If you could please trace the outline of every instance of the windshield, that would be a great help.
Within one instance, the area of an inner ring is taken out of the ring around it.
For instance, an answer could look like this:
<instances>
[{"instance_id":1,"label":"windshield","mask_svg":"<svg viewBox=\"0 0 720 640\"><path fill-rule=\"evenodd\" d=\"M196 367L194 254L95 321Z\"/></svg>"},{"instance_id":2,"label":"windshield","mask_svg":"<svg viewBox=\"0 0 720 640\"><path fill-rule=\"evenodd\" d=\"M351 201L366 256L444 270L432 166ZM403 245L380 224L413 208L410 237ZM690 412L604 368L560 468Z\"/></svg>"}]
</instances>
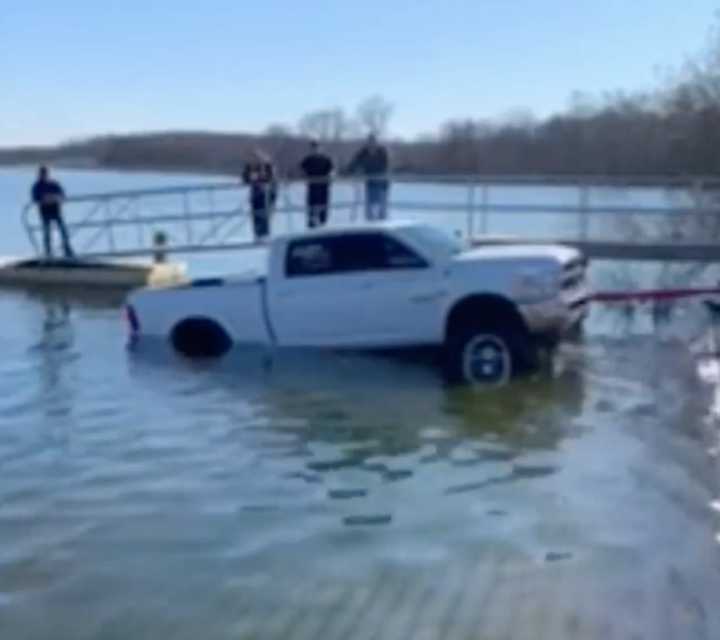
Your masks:
<instances>
[{"instance_id":1,"label":"windshield","mask_svg":"<svg viewBox=\"0 0 720 640\"><path fill-rule=\"evenodd\" d=\"M436 227L426 226L412 227L412 234L425 246L429 247L434 254L455 255L461 252L465 247L465 243L442 229Z\"/></svg>"}]
</instances>

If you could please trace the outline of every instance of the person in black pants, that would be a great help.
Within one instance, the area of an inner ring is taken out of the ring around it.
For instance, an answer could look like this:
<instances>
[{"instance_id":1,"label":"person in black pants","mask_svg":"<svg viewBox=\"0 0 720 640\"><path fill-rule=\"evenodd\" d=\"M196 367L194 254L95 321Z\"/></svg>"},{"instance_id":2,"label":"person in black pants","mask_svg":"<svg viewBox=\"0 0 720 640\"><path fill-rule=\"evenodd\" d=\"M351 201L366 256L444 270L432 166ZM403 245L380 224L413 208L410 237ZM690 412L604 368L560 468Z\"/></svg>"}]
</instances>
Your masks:
<instances>
[{"instance_id":1,"label":"person in black pants","mask_svg":"<svg viewBox=\"0 0 720 640\"><path fill-rule=\"evenodd\" d=\"M308 228L313 228L323 226L327 223L330 192L330 181L334 168L331 158L320 150L318 141L311 141L309 154L301 161L300 168L308 182L307 189L307 222Z\"/></svg>"},{"instance_id":2,"label":"person in black pants","mask_svg":"<svg viewBox=\"0 0 720 640\"><path fill-rule=\"evenodd\" d=\"M51 231L51 224L55 224L60 234L65 258L74 258L74 253L71 247L67 230L62 217L61 204L65 196L62 186L56 181L50 179L47 167L41 166L38 172L38 177L32 188L31 194L32 200L38 207L42 223L44 249L46 258L53 258Z\"/></svg>"},{"instance_id":3,"label":"person in black pants","mask_svg":"<svg viewBox=\"0 0 720 640\"><path fill-rule=\"evenodd\" d=\"M249 193L255 241L260 241L266 238L270 233L270 220L277 196L277 184L275 168L269 156L260 150L255 150L251 159L244 167L242 178L243 182L249 186Z\"/></svg>"}]
</instances>

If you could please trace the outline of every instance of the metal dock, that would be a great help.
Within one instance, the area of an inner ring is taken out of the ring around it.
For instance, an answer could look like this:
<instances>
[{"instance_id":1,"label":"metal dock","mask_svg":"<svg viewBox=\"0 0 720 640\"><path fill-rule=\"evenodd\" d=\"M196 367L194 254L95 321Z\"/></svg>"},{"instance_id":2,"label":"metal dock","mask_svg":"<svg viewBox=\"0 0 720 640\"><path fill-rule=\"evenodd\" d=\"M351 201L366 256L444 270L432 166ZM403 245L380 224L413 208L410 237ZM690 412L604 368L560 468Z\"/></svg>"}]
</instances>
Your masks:
<instances>
[{"instance_id":1,"label":"metal dock","mask_svg":"<svg viewBox=\"0 0 720 640\"><path fill-rule=\"evenodd\" d=\"M557 242L581 248L590 258L613 260L715 261L720 255L720 183L712 180L643 179L637 187L631 178L616 179L589 177L428 176L393 175L389 209L391 217L422 219L440 224L469 239L487 242ZM87 259L122 259L132 257L158 258L158 233L163 237L161 256L257 248L251 237L246 187L237 180L163 188L68 196L64 206L66 222L77 253ZM278 201L273 213L273 232L296 232L305 227L304 181L286 181L280 184ZM363 220L364 196L362 180L338 179L333 182L330 223L352 224ZM31 202L20 212L31 246L40 254L40 225ZM627 192L649 190L666 195L660 203L623 196ZM556 224L540 237L529 237L525 229L543 227L550 217ZM548 188L539 202L533 189L539 186ZM487 237L500 227L505 237Z\"/></svg>"}]
</instances>

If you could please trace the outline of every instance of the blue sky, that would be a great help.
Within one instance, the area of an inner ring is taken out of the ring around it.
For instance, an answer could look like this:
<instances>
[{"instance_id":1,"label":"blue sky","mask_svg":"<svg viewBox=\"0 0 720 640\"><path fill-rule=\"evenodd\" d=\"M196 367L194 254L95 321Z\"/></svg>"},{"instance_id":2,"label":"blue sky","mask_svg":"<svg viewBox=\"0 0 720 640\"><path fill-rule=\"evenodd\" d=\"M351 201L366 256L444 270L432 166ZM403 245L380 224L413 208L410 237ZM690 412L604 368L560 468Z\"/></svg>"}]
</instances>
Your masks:
<instances>
[{"instance_id":1,"label":"blue sky","mask_svg":"<svg viewBox=\"0 0 720 640\"><path fill-rule=\"evenodd\" d=\"M500 117L521 107L541 116L564 109L573 90L599 94L607 90L652 88L662 80L663 72L702 50L718 4L713 0L443 0L318 0L309 2L229 0L125 0L111 3L94 0L0 0L0 146L53 143L69 138L99 133L165 129L260 130L273 123L295 124L304 112L336 105L351 110L365 97L379 93L396 105L391 127L394 135L411 136L432 130L450 117Z\"/></svg>"}]
</instances>

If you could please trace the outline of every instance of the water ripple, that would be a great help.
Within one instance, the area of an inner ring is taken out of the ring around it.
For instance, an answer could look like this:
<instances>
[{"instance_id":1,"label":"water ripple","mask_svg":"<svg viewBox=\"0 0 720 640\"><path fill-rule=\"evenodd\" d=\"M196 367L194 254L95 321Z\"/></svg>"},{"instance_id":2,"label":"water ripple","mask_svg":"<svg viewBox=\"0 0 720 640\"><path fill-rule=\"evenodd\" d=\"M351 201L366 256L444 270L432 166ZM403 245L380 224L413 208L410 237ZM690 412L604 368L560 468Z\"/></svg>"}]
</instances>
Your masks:
<instances>
[{"instance_id":1,"label":"water ripple","mask_svg":"<svg viewBox=\"0 0 720 640\"><path fill-rule=\"evenodd\" d=\"M601 579L613 570L631 581L647 566L657 572L668 557L702 575L718 524L708 505L720 495L697 460L710 445L687 425L708 414L705 391L684 381L679 353L668 351L633 361L629 344L590 346L568 370L556 375L542 374L493 393L444 387L433 368L417 362L351 355L291 354L266 366L264 353L241 352L220 363L190 363L160 347L127 354L115 313L75 307L55 318L42 301L0 296L0 305L24 318L1 343L7 354L0 366L0 616L11 613L13 637L49 638L37 610L68 637L111 637L149 628L174 634L184 626L151 622L181 615L200 620L206 637L222 637L239 626L290 628L318 603L306 604L316 584L342 585L340 603L359 616L370 575L391 575L385 585L393 602L417 581L415 600L424 597L423 571L445 580L444 566L472 573L533 576L602 559L592 573ZM294 607L282 612L277 605L302 581ZM669 583L670 591L689 594L688 577ZM677 394L694 399L685 406L666 400ZM428 591L449 598L443 582ZM227 624L215 636L209 631L218 620ZM648 374L650 368L663 371L664 382ZM306 630L322 627L311 614ZM626 561L642 557L642 568Z\"/></svg>"}]
</instances>

